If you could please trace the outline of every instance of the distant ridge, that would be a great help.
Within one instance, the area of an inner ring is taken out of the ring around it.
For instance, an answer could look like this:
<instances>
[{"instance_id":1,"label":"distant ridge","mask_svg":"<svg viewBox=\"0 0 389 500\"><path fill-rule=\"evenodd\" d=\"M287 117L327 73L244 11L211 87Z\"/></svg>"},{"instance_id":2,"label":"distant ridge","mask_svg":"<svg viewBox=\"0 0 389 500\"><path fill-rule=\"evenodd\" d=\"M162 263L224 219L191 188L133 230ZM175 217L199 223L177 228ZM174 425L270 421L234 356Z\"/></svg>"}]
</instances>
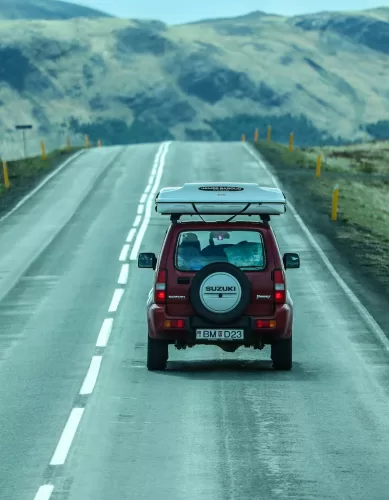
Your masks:
<instances>
[{"instance_id":1,"label":"distant ridge","mask_svg":"<svg viewBox=\"0 0 389 500\"><path fill-rule=\"evenodd\" d=\"M78 18L87 18L114 17L106 13L93 9L75 4L56 0L0 0L0 20L62 20Z\"/></svg>"}]
</instances>

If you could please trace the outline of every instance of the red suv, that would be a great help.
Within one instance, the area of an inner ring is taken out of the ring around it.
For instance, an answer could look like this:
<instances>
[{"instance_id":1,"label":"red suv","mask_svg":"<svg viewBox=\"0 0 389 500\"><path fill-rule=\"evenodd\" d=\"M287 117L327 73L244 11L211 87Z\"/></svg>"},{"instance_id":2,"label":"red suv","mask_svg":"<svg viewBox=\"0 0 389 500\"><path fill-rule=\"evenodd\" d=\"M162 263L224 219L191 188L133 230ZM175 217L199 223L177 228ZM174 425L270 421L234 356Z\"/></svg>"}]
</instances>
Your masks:
<instances>
[{"instance_id":1,"label":"red suv","mask_svg":"<svg viewBox=\"0 0 389 500\"><path fill-rule=\"evenodd\" d=\"M156 197L156 211L171 216L171 223L166 233L158 259L153 253L140 253L138 259L138 267L155 269L155 281L147 302L148 343L147 366L149 370L164 370L167 364L169 344L174 344L178 350L201 344L217 345L227 352L233 352L240 346L262 349L266 345L271 345L271 357L275 370L288 370L292 369L292 337L293 303L286 285L285 269L301 267L298 254L288 252L281 257L275 236L269 223L270 215L279 215L286 211L286 199L279 189L261 187L257 184L229 183L204 183L200 184L186 184L181 188L164 188ZM233 215L229 219L222 221L205 221L202 215ZM259 216L259 221L232 221L239 215ZM185 215L196 216L201 220L193 221L179 221Z\"/></svg>"}]
</instances>

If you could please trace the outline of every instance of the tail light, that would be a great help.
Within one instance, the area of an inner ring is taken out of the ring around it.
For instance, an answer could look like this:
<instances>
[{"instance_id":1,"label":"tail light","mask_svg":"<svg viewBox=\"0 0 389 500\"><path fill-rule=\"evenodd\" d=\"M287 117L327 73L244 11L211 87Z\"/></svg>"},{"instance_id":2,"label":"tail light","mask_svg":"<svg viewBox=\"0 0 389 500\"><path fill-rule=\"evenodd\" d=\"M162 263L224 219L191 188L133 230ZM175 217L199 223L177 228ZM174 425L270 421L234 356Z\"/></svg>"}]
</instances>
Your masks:
<instances>
[{"instance_id":1,"label":"tail light","mask_svg":"<svg viewBox=\"0 0 389 500\"><path fill-rule=\"evenodd\" d=\"M173 319L171 320L164 320L164 328L184 328L185 324L184 320L182 319Z\"/></svg>"},{"instance_id":2,"label":"tail light","mask_svg":"<svg viewBox=\"0 0 389 500\"><path fill-rule=\"evenodd\" d=\"M256 323L256 327L259 328L275 328L276 326L276 321L274 320L257 320Z\"/></svg>"},{"instance_id":3,"label":"tail light","mask_svg":"<svg viewBox=\"0 0 389 500\"><path fill-rule=\"evenodd\" d=\"M163 269L162 269L160 270L159 270L155 286L155 302L158 304L162 304L166 302L166 293L167 275L167 271Z\"/></svg>"},{"instance_id":4,"label":"tail light","mask_svg":"<svg viewBox=\"0 0 389 500\"><path fill-rule=\"evenodd\" d=\"M284 304L286 299L286 298L285 275L283 270L279 269L275 269L277 270L274 270L274 295L275 303L280 304Z\"/></svg>"}]
</instances>

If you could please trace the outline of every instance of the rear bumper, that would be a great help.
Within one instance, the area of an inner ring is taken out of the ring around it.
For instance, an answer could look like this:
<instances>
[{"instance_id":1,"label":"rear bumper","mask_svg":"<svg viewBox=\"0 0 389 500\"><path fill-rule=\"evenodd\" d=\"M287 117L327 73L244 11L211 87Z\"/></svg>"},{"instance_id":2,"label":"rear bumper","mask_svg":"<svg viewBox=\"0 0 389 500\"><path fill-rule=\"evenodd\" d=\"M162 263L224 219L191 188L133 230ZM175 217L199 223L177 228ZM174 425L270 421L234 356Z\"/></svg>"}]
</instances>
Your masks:
<instances>
[{"instance_id":1,"label":"rear bumper","mask_svg":"<svg viewBox=\"0 0 389 500\"><path fill-rule=\"evenodd\" d=\"M211 324L198 316L184 317L178 317L184 320L184 328L172 328L166 329L164 326L164 320L173 320L179 318L176 316L173 317L166 314L164 306L153 304L148 309L148 325L150 337L166 340L172 343L179 342L185 343L190 345L199 344L210 344L210 341L196 339L196 329L244 329L244 340L228 340L227 343L238 343L242 345L254 345L260 342L264 344L270 344L277 340L291 337L293 314L292 309L288 303L277 307L274 315L266 317L244 316L237 321L226 324ZM273 320L277 323L275 328L259 328L255 325L257 320Z\"/></svg>"}]
</instances>

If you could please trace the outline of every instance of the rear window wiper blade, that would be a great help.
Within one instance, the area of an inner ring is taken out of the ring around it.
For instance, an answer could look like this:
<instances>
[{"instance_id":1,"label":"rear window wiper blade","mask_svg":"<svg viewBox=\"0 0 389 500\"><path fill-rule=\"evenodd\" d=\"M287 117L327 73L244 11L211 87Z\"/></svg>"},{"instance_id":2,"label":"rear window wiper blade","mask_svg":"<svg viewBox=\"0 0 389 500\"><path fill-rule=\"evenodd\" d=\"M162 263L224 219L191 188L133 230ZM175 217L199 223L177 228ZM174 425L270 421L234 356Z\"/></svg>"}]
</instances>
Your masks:
<instances>
[{"instance_id":1,"label":"rear window wiper blade","mask_svg":"<svg viewBox=\"0 0 389 500\"><path fill-rule=\"evenodd\" d=\"M240 266L238 267L242 270L262 270L263 268L263 266Z\"/></svg>"}]
</instances>

